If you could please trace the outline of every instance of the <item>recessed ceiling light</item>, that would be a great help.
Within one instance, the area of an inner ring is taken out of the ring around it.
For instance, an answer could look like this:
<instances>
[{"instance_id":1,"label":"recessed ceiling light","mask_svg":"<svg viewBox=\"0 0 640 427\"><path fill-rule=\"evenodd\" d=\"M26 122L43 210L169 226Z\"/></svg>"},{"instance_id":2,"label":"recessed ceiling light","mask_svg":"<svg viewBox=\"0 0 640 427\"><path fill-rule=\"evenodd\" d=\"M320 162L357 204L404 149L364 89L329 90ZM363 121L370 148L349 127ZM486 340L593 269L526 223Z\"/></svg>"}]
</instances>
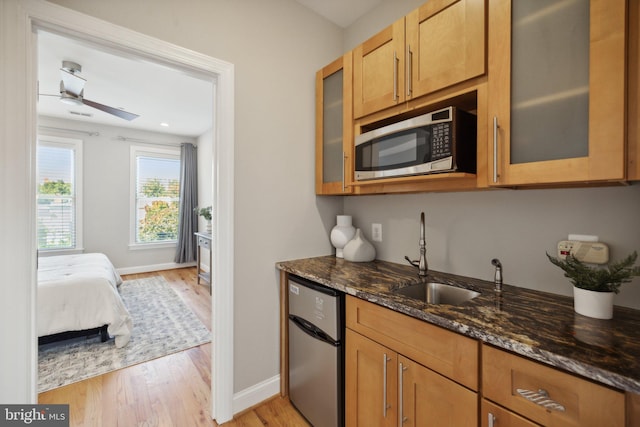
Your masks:
<instances>
[{"instance_id":1,"label":"recessed ceiling light","mask_svg":"<svg viewBox=\"0 0 640 427\"><path fill-rule=\"evenodd\" d=\"M161 125L159 126L168 127L169 125L169 124L165 122L163 122L159 124Z\"/></svg>"}]
</instances>

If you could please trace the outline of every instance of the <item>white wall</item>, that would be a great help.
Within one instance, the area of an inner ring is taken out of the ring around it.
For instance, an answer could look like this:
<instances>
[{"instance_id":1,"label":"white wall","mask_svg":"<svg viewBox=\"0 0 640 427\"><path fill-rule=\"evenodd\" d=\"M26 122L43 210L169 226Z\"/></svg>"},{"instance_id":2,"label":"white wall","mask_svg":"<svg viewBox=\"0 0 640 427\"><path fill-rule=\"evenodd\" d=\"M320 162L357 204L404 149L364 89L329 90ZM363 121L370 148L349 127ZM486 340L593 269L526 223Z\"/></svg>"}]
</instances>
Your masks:
<instances>
[{"instance_id":1,"label":"white wall","mask_svg":"<svg viewBox=\"0 0 640 427\"><path fill-rule=\"evenodd\" d=\"M361 227L367 237L371 237L371 223L381 223L383 227L383 242L375 244L379 258L402 263L405 254L416 260L418 253L419 215L425 210L427 227L427 251L430 267L437 270L492 280L493 269L489 261L494 257L500 258L504 267L505 283L561 294L570 295L571 288L561 270L554 266L546 259L545 252L555 253L557 242L566 239L569 233L598 235L602 241L610 245L611 257L617 260L636 250L640 251L640 184L629 187L541 190L511 190L456 193L345 197L344 213L353 215L356 226ZM423 0L384 0L380 5L348 28L345 33L345 49L351 49L421 4ZM617 296L614 303L640 309L640 278L636 278L633 283L623 285L622 292Z\"/></svg>"},{"instance_id":2,"label":"white wall","mask_svg":"<svg viewBox=\"0 0 640 427\"><path fill-rule=\"evenodd\" d=\"M408 14L410 12L426 2L425 0L382 0L380 5L361 17L345 30L343 47L345 52L354 48L392 23Z\"/></svg>"},{"instance_id":3,"label":"white wall","mask_svg":"<svg viewBox=\"0 0 640 427\"><path fill-rule=\"evenodd\" d=\"M275 263L280 260L328 254L331 250L328 234L342 205L341 198L315 198L314 191L314 78L316 71L342 54L342 30L292 0L191 1L119 0L107 2L89 2L81 0L57 0L56 3L160 39L233 63L235 67L235 259L235 283L213 286L233 286L235 294L234 317L235 348L234 387L237 392L276 376L279 372L278 285Z\"/></svg>"},{"instance_id":4,"label":"white wall","mask_svg":"<svg viewBox=\"0 0 640 427\"><path fill-rule=\"evenodd\" d=\"M617 260L640 248L640 184L627 187L582 189L504 190L455 193L435 193L357 197L351 196L345 199L345 212L354 216L354 226L362 228L366 238L371 238L371 223L382 223L383 243L372 242L376 248L378 258L405 264L404 256L408 255L411 259L418 259L419 218L420 212L425 211L427 258L431 269L493 281L494 268L490 264L491 258L499 258L503 265L505 283L517 286L571 296L571 286L561 270L550 263L544 252L555 255L558 241L567 239L568 234L594 234L609 245L611 257ZM614 298L616 304L640 309L640 277L622 286L622 292Z\"/></svg>"},{"instance_id":5,"label":"white wall","mask_svg":"<svg viewBox=\"0 0 640 427\"><path fill-rule=\"evenodd\" d=\"M139 143L117 140L116 137L122 136L161 143L179 144L183 142L197 143L195 138L114 127L105 125L94 125L83 122L49 117L39 117L40 126L98 132L97 137L68 132L41 128L40 134L81 139L83 143L83 244L85 252L103 252L109 257L116 268L120 269L139 270L160 266L167 268L174 266L175 246L152 249L133 249L129 247L130 237L130 147ZM211 163L207 169L202 168L210 180ZM160 148L166 148L166 145L156 145Z\"/></svg>"}]
</instances>

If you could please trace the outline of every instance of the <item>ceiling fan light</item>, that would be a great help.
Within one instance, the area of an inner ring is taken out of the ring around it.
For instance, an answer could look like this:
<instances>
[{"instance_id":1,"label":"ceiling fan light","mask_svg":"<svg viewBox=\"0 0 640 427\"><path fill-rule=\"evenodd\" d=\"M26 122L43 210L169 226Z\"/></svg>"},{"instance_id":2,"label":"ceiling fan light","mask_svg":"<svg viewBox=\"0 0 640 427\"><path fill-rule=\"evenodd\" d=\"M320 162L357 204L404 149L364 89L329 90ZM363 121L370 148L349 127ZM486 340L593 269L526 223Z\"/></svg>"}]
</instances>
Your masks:
<instances>
[{"instance_id":1,"label":"ceiling fan light","mask_svg":"<svg viewBox=\"0 0 640 427\"><path fill-rule=\"evenodd\" d=\"M83 105L83 103L81 99L72 95L62 92L61 95L60 101L66 104L71 105L77 106L79 105Z\"/></svg>"}]
</instances>

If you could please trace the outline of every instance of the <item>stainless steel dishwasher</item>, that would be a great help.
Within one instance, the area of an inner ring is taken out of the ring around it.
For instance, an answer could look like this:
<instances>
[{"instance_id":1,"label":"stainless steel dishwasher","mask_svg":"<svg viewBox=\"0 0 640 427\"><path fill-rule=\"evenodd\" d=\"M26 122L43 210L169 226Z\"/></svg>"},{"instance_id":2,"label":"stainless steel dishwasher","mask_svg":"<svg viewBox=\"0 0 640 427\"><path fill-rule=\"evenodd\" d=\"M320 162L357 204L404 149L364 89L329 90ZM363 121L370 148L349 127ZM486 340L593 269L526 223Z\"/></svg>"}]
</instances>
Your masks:
<instances>
[{"instance_id":1,"label":"stainless steel dishwasher","mask_svg":"<svg viewBox=\"0 0 640 427\"><path fill-rule=\"evenodd\" d=\"M344 426L344 294L340 292L299 277L290 275L288 284L289 308L289 396L292 403L314 427Z\"/></svg>"}]
</instances>

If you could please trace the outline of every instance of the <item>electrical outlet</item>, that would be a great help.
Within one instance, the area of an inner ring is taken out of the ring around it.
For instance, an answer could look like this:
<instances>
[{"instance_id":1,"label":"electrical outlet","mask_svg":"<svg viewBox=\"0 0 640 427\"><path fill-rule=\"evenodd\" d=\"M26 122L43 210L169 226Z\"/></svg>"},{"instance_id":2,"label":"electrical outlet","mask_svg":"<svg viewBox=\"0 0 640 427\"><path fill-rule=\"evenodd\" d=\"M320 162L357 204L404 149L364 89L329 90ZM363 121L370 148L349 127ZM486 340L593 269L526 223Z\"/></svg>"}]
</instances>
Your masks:
<instances>
[{"instance_id":1,"label":"electrical outlet","mask_svg":"<svg viewBox=\"0 0 640 427\"><path fill-rule=\"evenodd\" d=\"M376 242L382 242L382 225L378 223L373 223L372 226L372 240Z\"/></svg>"},{"instance_id":2,"label":"electrical outlet","mask_svg":"<svg viewBox=\"0 0 640 427\"><path fill-rule=\"evenodd\" d=\"M603 243L597 242L573 241L570 240L566 241L560 241L558 244L558 258L565 259L567 255L571 254L578 260L589 263L604 264L608 262L609 258L609 249L607 245Z\"/></svg>"}]
</instances>

